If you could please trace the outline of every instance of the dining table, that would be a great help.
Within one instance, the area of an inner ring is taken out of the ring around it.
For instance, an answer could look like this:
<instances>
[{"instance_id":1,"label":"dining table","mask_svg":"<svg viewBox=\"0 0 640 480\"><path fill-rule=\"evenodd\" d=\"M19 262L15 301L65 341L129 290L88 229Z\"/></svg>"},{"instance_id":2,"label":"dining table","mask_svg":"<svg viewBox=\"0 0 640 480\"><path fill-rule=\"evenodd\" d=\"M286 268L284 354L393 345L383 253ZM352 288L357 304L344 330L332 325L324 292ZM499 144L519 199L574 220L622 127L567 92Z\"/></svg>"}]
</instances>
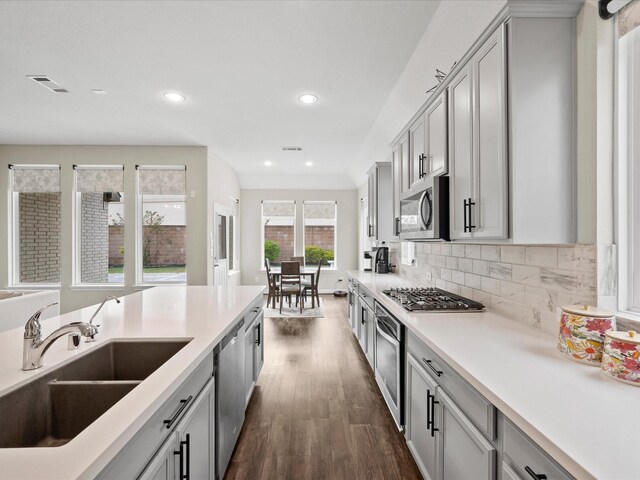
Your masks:
<instances>
[{"instance_id":1,"label":"dining table","mask_svg":"<svg viewBox=\"0 0 640 480\"><path fill-rule=\"evenodd\" d=\"M314 284L315 282L315 278L318 269L317 266L311 267L304 266L300 268L300 276L307 276L311 278L311 283ZM281 267L277 266L270 266L270 273L274 278L277 282L281 274ZM315 297L316 296L312 295L312 308L315 308ZM275 309L275 296L273 305Z\"/></svg>"}]
</instances>

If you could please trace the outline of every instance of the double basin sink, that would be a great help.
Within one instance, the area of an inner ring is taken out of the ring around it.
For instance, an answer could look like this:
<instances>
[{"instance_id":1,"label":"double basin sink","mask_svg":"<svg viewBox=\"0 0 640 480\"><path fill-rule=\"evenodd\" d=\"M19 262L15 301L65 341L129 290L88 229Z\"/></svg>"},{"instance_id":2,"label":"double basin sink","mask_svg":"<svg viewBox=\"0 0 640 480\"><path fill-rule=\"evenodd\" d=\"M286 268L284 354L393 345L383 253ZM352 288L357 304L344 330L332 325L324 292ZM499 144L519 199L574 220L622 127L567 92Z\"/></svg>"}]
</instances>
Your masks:
<instances>
[{"instance_id":1,"label":"double basin sink","mask_svg":"<svg viewBox=\"0 0 640 480\"><path fill-rule=\"evenodd\" d=\"M186 345L190 340L137 341L111 341L31 382L0 398L0 448L54 447L64 445L85 429Z\"/></svg>"}]
</instances>

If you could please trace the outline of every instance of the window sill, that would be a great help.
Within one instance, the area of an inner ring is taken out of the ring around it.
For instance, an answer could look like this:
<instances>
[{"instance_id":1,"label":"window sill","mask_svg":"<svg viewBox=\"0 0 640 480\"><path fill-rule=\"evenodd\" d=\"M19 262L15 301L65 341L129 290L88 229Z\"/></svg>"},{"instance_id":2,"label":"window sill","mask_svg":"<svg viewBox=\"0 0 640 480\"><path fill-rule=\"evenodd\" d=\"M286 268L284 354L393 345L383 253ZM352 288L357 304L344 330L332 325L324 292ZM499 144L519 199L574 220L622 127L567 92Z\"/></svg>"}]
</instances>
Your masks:
<instances>
[{"instance_id":1,"label":"window sill","mask_svg":"<svg viewBox=\"0 0 640 480\"><path fill-rule=\"evenodd\" d=\"M132 288L135 290L144 290L150 288L162 286L187 286L187 284L185 283L178 283L165 282L161 283L147 283L135 285Z\"/></svg>"},{"instance_id":2,"label":"window sill","mask_svg":"<svg viewBox=\"0 0 640 480\"><path fill-rule=\"evenodd\" d=\"M616 320L628 321L638 323L640 324L640 314L636 313L637 312L623 311L616 311L615 314Z\"/></svg>"},{"instance_id":3,"label":"window sill","mask_svg":"<svg viewBox=\"0 0 640 480\"><path fill-rule=\"evenodd\" d=\"M15 291L23 290L27 291L38 290L61 290L62 286L59 284L17 284L13 285L9 285L2 289L9 290L17 290Z\"/></svg>"},{"instance_id":4,"label":"window sill","mask_svg":"<svg viewBox=\"0 0 640 480\"><path fill-rule=\"evenodd\" d=\"M81 284L79 285L72 285L68 290L77 291L86 291L107 290L125 290L125 284Z\"/></svg>"}]
</instances>

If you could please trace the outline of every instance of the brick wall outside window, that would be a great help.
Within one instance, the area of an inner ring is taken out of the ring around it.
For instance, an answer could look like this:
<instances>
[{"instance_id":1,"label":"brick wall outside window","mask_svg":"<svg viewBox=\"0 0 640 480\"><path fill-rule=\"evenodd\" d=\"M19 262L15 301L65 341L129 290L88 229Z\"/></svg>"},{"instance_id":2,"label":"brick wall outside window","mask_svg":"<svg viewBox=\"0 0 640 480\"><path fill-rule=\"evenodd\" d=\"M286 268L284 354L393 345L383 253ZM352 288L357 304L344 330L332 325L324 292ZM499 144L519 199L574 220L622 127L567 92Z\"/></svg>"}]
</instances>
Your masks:
<instances>
[{"instance_id":1,"label":"brick wall outside window","mask_svg":"<svg viewBox=\"0 0 640 480\"><path fill-rule=\"evenodd\" d=\"M60 193L20 193L18 201L19 219L19 283L60 283Z\"/></svg>"},{"instance_id":2,"label":"brick wall outside window","mask_svg":"<svg viewBox=\"0 0 640 480\"><path fill-rule=\"evenodd\" d=\"M316 246L326 250L330 250L335 251L335 241L334 226L313 226L307 225L305 228L305 246Z\"/></svg>"},{"instance_id":3,"label":"brick wall outside window","mask_svg":"<svg viewBox=\"0 0 640 480\"><path fill-rule=\"evenodd\" d=\"M290 225L288 226L277 226L265 225L265 240L271 240L280 246L280 255L274 262L278 263L284 260L289 260L290 256L295 256L294 247L294 227Z\"/></svg>"},{"instance_id":4,"label":"brick wall outside window","mask_svg":"<svg viewBox=\"0 0 640 480\"><path fill-rule=\"evenodd\" d=\"M81 193L81 219L80 232L81 238L80 242L81 256L81 283L104 283L108 282L109 252L108 209L103 200L103 193Z\"/></svg>"}]
</instances>

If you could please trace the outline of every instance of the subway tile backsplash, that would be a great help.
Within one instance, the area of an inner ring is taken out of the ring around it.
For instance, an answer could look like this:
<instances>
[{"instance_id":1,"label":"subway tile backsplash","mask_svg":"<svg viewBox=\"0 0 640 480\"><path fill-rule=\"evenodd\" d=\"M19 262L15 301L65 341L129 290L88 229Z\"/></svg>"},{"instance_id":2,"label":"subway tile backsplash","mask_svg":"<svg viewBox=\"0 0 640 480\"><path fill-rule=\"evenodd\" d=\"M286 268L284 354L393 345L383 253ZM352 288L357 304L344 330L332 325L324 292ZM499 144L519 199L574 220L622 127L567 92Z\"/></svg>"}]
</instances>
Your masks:
<instances>
[{"instance_id":1,"label":"subway tile backsplash","mask_svg":"<svg viewBox=\"0 0 640 480\"><path fill-rule=\"evenodd\" d=\"M416 242L416 265L398 265L397 272L419 286L435 286L483 302L488 309L522 323L556 334L558 327L556 309L561 306L578 303L596 305L598 300L598 282L602 283L608 279L598 279L597 263L598 245L572 245L552 246L453 244L425 243ZM397 245L392 247L396 260L400 258ZM612 274L608 272L607 278L611 278Z\"/></svg>"}]
</instances>

